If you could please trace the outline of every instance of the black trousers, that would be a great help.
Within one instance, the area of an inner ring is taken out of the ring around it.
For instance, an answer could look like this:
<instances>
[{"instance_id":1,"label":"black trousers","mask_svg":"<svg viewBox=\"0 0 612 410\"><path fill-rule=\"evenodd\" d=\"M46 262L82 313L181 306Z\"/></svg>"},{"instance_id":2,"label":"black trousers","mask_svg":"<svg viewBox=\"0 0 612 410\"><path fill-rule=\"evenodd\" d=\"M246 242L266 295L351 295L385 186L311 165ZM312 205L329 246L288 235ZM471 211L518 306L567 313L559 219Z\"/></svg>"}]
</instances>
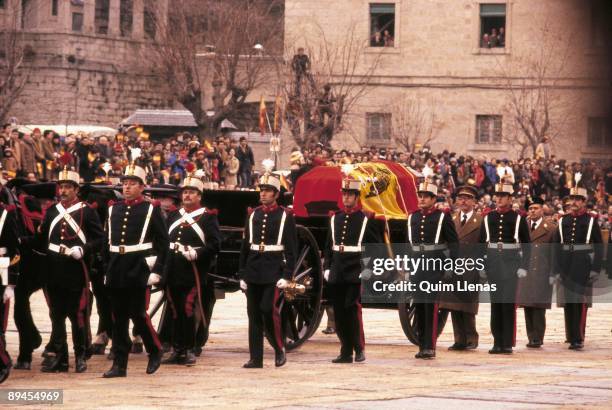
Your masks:
<instances>
[{"instance_id":1,"label":"black trousers","mask_svg":"<svg viewBox=\"0 0 612 410\"><path fill-rule=\"evenodd\" d=\"M214 282L210 280L200 286L202 287L201 291L204 315L205 315L207 326L196 326L195 345L197 347L204 347L208 339L210 326L213 312L216 301L214 286ZM173 344L175 321L172 311L170 307L171 303L166 303L162 311L158 333L160 340L163 343Z\"/></svg>"},{"instance_id":2,"label":"black trousers","mask_svg":"<svg viewBox=\"0 0 612 410\"><path fill-rule=\"evenodd\" d=\"M150 296L150 288L113 288L109 289L113 318L113 341L112 350L116 358L120 361L126 363L131 346L131 341L129 331L129 321L132 320L136 333L142 337L145 348L149 354L153 354L158 353L161 349L161 345L156 332L147 313Z\"/></svg>"},{"instance_id":3,"label":"black trousers","mask_svg":"<svg viewBox=\"0 0 612 410\"><path fill-rule=\"evenodd\" d=\"M362 313L362 309L360 301L361 291L361 283L336 283L328 285L333 308L336 330L341 346L340 354L343 356L352 356L354 352L362 352L365 348L365 340L363 328Z\"/></svg>"},{"instance_id":4,"label":"black trousers","mask_svg":"<svg viewBox=\"0 0 612 410\"><path fill-rule=\"evenodd\" d=\"M86 350L88 341L89 317L87 313L89 305L89 289L85 288L77 290L50 287L47 289L50 306L50 310L52 325L52 347L55 352L67 351L67 339L66 326L65 322L67 318L70 320L72 329L72 336L74 351L76 356L84 355Z\"/></svg>"},{"instance_id":5,"label":"black trousers","mask_svg":"<svg viewBox=\"0 0 612 410\"><path fill-rule=\"evenodd\" d=\"M532 307L524 307L524 314L525 318L526 328L528 339L530 343L543 343L544 339L545 332L546 326L546 309L542 308Z\"/></svg>"},{"instance_id":6,"label":"black trousers","mask_svg":"<svg viewBox=\"0 0 612 410\"><path fill-rule=\"evenodd\" d=\"M465 345L471 344L477 346L479 341L479 335L476 329L476 315L472 313L463 311L456 311L451 311L451 315L454 337L454 342L458 344Z\"/></svg>"},{"instance_id":7,"label":"black trousers","mask_svg":"<svg viewBox=\"0 0 612 410\"><path fill-rule=\"evenodd\" d=\"M96 333L97 336L105 332L110 338L112 335L112 312L110 298L108 292L108 288L105 287L104 282L104 278L102 273L99 273L90 277L94 297L99 318L98 323L98 327Z\"/></svg>"},{"instance_id":8,"label":"black trousers","mask_svg":"<svg viewBox=\"0 0 612 410\"><path fill-rule=\"evenodd\" d=\"M8 315L10 307L10 303L8 302L4 303L1 299L0 302L0 320L2 320L1 324L0 333L0 371L10 366L11 362L10 356L6 349L6 340L5 336L8 322ZM0 285L0 295L3 295L4 293L5 286Z\"/></svg>"},{"instance_id":9,"label":"black trousers","mask_svg":"<svg viewBox=\"0 0 612 410\"><path fill-rule=\"evenodd\" d=\"M438 328L438 303L415 303L415 314L419 343L419 350L435 350L436 348Z\"/></svg>"},{"instance_id":10,"label":"black trousers","mask_svg":"<svg viewBox=\"0 0 612 410\"><path fill-rule=\"evenodd\" d=\"M516 316L516 308L515 304L509 303L491 303L491 318L490 322L491 330L494 340L494 346L502 348L511 348L515 346Z\"/></svg>"},{"instance_id":11,"label":"black trousers","mask_svg":"<svg viewBox=\"0 0 612 410\"><path fill-rule=\"evenodd\" d=\"M33 320L30 304L30 298L32 294L41 289L41 282L35 278L31 278L23 274L19 276L15 292L14 320L18 331L19 337L19 353L18 360L32 362L32 352L39 347L42 342L41 336ZM47 298L46 291L43 289L45 293L45 298Z\"/></svg>"},{"instance_id":12,"label":"black trousers","mask_svg":"<svg viewBox=\"0 0 612 410\"><path fill-rule=\"evenodd\" d=\"M248 287L246 292L247 302L247 311L249 322L249 348L251 360L259 362L263 361L263 342L264 334L276 352L284 348L284 338L279 308L280 298L280 290L273 284L259 284L247 283Z\"/></svg>"},{"instance_id":13,"label":"black trousers","mask_svg":"<svg viewBox=\"0 0 612 410\"><path fill-rule=\"evenodd\" d=\"M584 343L587 311L587 305L584 303L564 303L564 314L566 330L567 330L568 342L573 343Z\"/></svg>"},{"instance_id":14,"label":"black trousers","mask_svg":"<svg viewBox=\"0 0 612 410\"><path fill-rule=\"evenodd\" d=\"M171 314L174 319L173 334L173 343L175 350L181 351L195 348L196 311L198 302L198 296L196 287L173 287L168 290L168 299L171 305Z\"/></svg>"}]
</instances>

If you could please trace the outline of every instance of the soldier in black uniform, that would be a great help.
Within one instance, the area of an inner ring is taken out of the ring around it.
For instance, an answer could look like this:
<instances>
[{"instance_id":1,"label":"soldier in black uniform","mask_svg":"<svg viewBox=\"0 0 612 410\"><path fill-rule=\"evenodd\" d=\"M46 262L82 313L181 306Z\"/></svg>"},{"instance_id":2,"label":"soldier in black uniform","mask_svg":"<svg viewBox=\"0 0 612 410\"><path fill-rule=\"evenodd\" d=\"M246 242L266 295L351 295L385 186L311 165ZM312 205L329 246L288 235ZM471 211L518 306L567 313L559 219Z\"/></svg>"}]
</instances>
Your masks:
<instances>
[{"instance_id":1,"label":"soldier in black uniform","mask_svg":"<svg viewBox=\"0 0 612 410\"><path fill-rule=\"evenodd\" d=\"M208 326L204 310L206 305L202 291L211 263L220 249L221 237L216 210L209 210L201 206L201 202L204 185L200 179L194 176L186 177L182 184L182 208L169 214L167 222L169 229L170 251L167 258L164 275L174 324L173 340L174 350L170 357L163 362L167 364L195 365L196 361L194 351L195 347L196 311L200 312L200 326Z\"/></svg>"},{"instance_id":2,"label":"soldier in black uniform","mask_svg":"<svg viewBox=\"0 0 612 410\"><path fill-rule=\"evenodd\" d=\"M486 254L485 271L481 272L482 277L488 277L489 283L496 286L496 290L491 292L491 329L494 339L494 347L488 351L492 354L511 354L515 343L516 321L516 295L518 279L526 277L530 258L530 240L529 229L525 217L512 209L512 201L513 188L511 184L507 184L503 182L495 185L495 191L494 195L497 205L496 209L484 216L480 232L480 242L486 244Z\"/></svg>"},{"instance_id":3,"label":"soldier in black uniform","mask_svg":"<svg viewBox=\"0 0 612 410\"><path fill-rule=\"evenodd\" d=\"M601 232L595 217L587 213L586 207L587 193L585 188L575 187L570 190L570 213L563 216L553 239L553 243L557 243L553 260L553 276L551 283L560 278L564 296L564 313L567 335L571 350L581 350L584 346L587 306L587 296L601 269L603 249Z\"/></svg>"},{"instance_id":4,"label":"soldier in black uniform","mask_svg":"<svg viewBox=\"0 0 612 410\"><path fill-rule=\"evenodd\" d=\"M52 327L51 351L56 352L55 356L49 358L41 369L44 372L68 372L68 350L65 320L69 317L72 327L72 334L75 357L75 369L78 374L87 370L86 351L91 336L89 326L89 268L92 254L100 249L104 241L104 233L96 211L87 204L78 200L79 176L77 172L65 170L60 172L58 181L60 202L47 210L36 242L42 251L46 251L48 272L47 287Z\"/></svg>"},{"instance_id":5,"label":"soldier in black uniform","mask_svg":"<svg viewBox=\"0 0 612 410\"><path fill-rule=\"evenodd\" d=\"M278 368L286 363L286 358L280 308L281 298L280 291L288 286L296 263L296 246L297 242L295 221L292 212L277 205L280 188L280 180L276 175L266 172L259 180L261 206L248 213L240 255L239 268L240 287L247 293L247 311L249 319L249 342L250 360L242 367L249 368L263 368L263 340L264 332L275 351L275 364Z\"/></svg>"},{"instance_id":6,"label":"soldier in black uniform","mask_svg":"<svg viewBox=\"0 0 612 410\"><path fill-rule=\"evenodd\" d=\"M342 180L342 200L345 208L332 214L330 221L330 228L324 252L324 278L329 284L328 288L335 315L336 332L341 343L340 355L331 361L335 363L353 363L353 351L357 362L363 362L365 358L365 345L360 298L361 294L361 283L360 274L363 270L361 262L362 252L362 243L381 243L382 241L374 225L373 215L367 215L361 208L359 201L361 184L359 180L348 177Z\"/></svg>"},{"instance_id":7,"label":"soldier in black uniform","mask_svg":"<svg viewBox=\"0 0 612 410\"><path fill-rule=\"evenodd\" d=\"M2 320L0 331L0 384L8 378L12 364L11 359L6 349L6 340L5 336L8 320L8 315L10 307L10 301L14 299L14 291L19 273L18 235L15 218L14 207L0 204L0 274L1 278L0 287L0 292L2 295L2 301L0 301L0 320Z\"/></svg>"},{"instance_id":8,"label":"soldier in black uniform","mask_svg":"<svg viewBox=\"0 0 612 410\"><path fill-rule=\"evenodd\" d=\"M410 247L410 254L412 258L440 259L443 261L447 256L454 257L457 249L458 237L451 214L435 208L437 196L437 186L427 180L420 184L418 192L419 210L408 216L407 229L407 241ZM428 293L423 291L420 284L425 281L435 285L443 279L444 270L435 269L421 269L416 272L411 272L411 282L416 284L415 303L415 318L418 327L419 351L414 357L422 359L435 359L438 328L437 323L438 309L437 292Z\"/></svg>"},{"instance_id":9,"label":"soldier in black uniform","mask_svg":"<svg viewBox=\"0 0 612 410\"><path fill-rule=\"evenodd\" d=\"M107 378L114 377L126 377L128 356L130 350L129 319L133 321L137 334L141 336L149 356L146 372L151 375L160 367L162 354L161 344L146 311L150 296L150 286L159 284L169 246L168 232L159 207L155 204L145 201L142 195L146 178L145 170L133 162L139 156L132 150L132 164L127 167L123 177L123 193L125 200L110 206L107 226L109 243L108 250L109 254L105 282L109 290L113 316L112 348L113 358L113 366L103 376Z\"/></svg>"}]
</instances>

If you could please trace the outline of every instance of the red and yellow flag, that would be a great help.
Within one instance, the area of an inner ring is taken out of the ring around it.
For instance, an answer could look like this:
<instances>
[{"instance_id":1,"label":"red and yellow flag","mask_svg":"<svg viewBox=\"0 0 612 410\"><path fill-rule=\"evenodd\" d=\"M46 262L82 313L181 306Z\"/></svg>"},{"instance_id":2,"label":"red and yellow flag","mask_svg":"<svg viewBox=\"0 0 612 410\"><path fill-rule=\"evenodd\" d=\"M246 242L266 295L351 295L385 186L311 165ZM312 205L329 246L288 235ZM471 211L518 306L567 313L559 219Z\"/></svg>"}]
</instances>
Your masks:
<instances>
[{"instance_id":1,"label":"red and yellow flag","mask_svg":"<svg viewBox=\"0 0 612 410\"><path fill-rule=\"evenodd\" d=\"M280 95L276 97L274 111L274 132L275 134L279 134L281 130L282 124L282 99Z\"/></svg>"}]
</instances>

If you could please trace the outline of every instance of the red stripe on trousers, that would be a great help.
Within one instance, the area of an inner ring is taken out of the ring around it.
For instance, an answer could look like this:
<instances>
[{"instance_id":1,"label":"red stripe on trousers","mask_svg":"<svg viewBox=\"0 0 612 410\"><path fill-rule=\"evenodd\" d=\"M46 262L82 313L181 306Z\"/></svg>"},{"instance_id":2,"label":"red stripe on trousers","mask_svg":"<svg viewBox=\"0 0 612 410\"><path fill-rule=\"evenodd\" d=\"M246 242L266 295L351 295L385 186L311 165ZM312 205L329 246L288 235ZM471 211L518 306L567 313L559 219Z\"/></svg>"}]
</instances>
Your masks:
<instances>
[{"instance_id":1,"label":"red stripe on trousers","mask_svg":"<svg viewBox=\"0 0 612 410\"><path fill-rule=\"evenodd\" d=\"M513 321L513 332L512 347L515 347L516 345L517 324L517 309L518 305L516 304L514 304Z\"/></svg>"},{"instance_id":2,"label":"red stripe on trousers","mask_svg":"<svg viewBox=\"0 0 612 410\"><path fill-rule=\"evenodd\" d=\"M152 324L148 313L148 309L150 300L150 287L147 287L145 297L146 298L145 303L145 321L151 335L152 335L153 341L157 348L161 350L162 346L157 334Z\"/></svg>"},{"instance_id":3,"label":"red stripe on trousers","mask_svg":"<svg viewBox=\"0 0 612 410\"><path fill-rule=\"evenodd\" d=\"M587 309L587 305L586 303L582 303L581 315L580 324L581 337L581 341L584 342L585 336L586 327Z\"/></svg>"},{"instance_id":4,"label":"red stripe on trousers","mask_svg":"<svg viewBox=\"0 0 612 410\"><path fill-rule=\"evenodd\" d=\"M81 296L79 302L79 307L77 313L77 318L78 326L81 328L85 326L85 311L87 307L88 303L88 288L86 287L84 288L83 288Z\"/></svg>"},{"instance_id":5,"label":"red stripe on trousers","mask_svg":"<svg viewBox=\"0 0 612 410\"><path fill-rule=\"evenodd\" d=\"M4 303L4 316L2 319L2 332L6 334L7 327L8 323L8 318L10 307L10 300L9 300Z\"/></svg>"},{"instance_id":6,"label":"red stripe on trousers","mask_svg":"<svg viewBox=\"0 0 612 410\"><path fill-rule=\"evenodd\" d=\"M432 338L432 345L434 351L436 349L437 339L438 318L438 303L434 303L433 306L433 317Z\"/></svg>"},{"instance_id":7,"label":"red stripe on trousers","mask_svg":"<svg viewBox=\"0 0 612 410\"><path fill-rule=\"evenodd\" d=\"M274 292L274 297L272 309L272 314L274 329L275 336L278 347L281 349L284 347L282 340L281 327L281 323L280 312L277 306L277 302L280 294L279 290L276 286Z\"/></svg>"},{"instance_id":8,"label":"red stripe on trousers","mask_svg":"<svg viewBox=\"0 0 612 410\"><path fill-rule=\"evenodd\" d=\"M357 307L357 314L359 329L359 345L362 350L364 350L365 346L365 339L363 323L362 314L362 306L360 302L360 298L359 298L356 303ZM363 289L360 284L360 290L359 292L361 297L363 290Z\"/></svg>"},{"instance_id":9,"label":"red stripe on trousers","mask_svg":"<svg viewBox=\"0 0 612 410\"><path fill-rule=\"evenodd\" d=\"M190 318L193 316L195 304L195 297L197 293L196 288L192 287L185 300L185 304L184 309L186 316Z\"/></svg>"},{"instance_id":10,"label":"red stripe on trousers","mask_svg":"<svg viewBox=\"0 0 612 410\"><path fill-rule=\"evenodd\" d=\"M10 363L10 359L6 350L6 348L0 337L0 362L1 360L3 364L8 367L9 363Z\"/></svg>"}]
</instances>

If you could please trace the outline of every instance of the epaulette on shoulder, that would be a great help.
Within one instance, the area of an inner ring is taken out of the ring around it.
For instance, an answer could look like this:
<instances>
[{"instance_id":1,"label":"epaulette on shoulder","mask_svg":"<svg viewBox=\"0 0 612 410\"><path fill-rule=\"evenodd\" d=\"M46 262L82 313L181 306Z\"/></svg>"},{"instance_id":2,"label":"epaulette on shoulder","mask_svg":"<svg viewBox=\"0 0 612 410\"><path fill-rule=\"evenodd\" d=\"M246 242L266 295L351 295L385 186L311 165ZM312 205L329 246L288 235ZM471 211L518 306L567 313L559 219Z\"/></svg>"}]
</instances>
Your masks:
<instances>
[{"instance_id":1,"label":"epaulette on shoulder","mask_svg":"<svg viewBox=\"0 0 612 410\"><path fill-rule=\"evenodd\" d=\"M256 208L248 207L247 210L247 214L250 215L254 213L252 212L254 212Z\"/></svg>"},{"instance_id":2,"label":"epaulette on shoulder","mask_svg":"<svg viewBox=\"0 0 612 410\"><path fill-rule=\"evenodd\" d=\"M87 203L86 201L86 203L89 207L89 208L93 209L97 209L98 208L98 204L97 202Z\"/></svg>"},{"instance_id":3,"label":"epaulette on shoulder","mask_svg":"<svg viewBox=\"0 0 612 410\"><path fill-rule=\"evenodd\" d=\"M447 207L445 208L444 208L441 210L443 213L451 215L452 213L451 209Z\"/></svg>"},{"instance_id":4,"label":"epaulette on shoulder","mask_svg":"<svg viewBox=\"0 0 612 410\"><path fill-rule=\"evenodd\" d=\"M7 212L11 212L16 210L16 206L14 204L8 205L6 205L2 204L2 208L4 208Z\"/></svg>"},{"instance_id":5,"label":"epaulette on shoulder","mask_svg":"<svg viewBox=\"0 0 612 410\"><path fill-rule=\"evenodd\" d=\"M171 213L177 211L178 209L175 205L171 204L167 211L169 213Z\"/></svg>"},{"instance_id":6,"label":"epaulette on shoulder","mask_svg":"<svg viewBox=\"0 0 612 410\"><path fill-rule=\"evenodd\" d=\"M587 213L587 214L596 219L599 218L599 214L596 212L589 212L591 213Z\"/></svg>"},{"instance_id":7,"label":"epaulette on shoulder","mask_svg":"<svg viewBox=\"0 0 612 410\"><path fill-rule=\"evenodd\" d=\"M286 215L294 215L294 211L293 208L283 207L282 206L283 210L288 214Z\"/></svg>"},{"instance_id":8,"label":"epaulette on shoulder","mask_svg":"<svg viewBox=\"0 0 612 410\"><path fill-rule=\"evenodd\" d=\"M107 204L108 207L110 207L118 204L122 202L121 201L113 200L109 200Z\"/></svg>"},{"instance_id":9,"label":"epaulette on shoulder","mask_svg":"<svg viewBox=\"0 0 612 410\"><path fill-rule=\"evenodd\" d=\"M491 208L486 208L482 211L481 216L483 217L487 216L492 210Z\"/></svg>"},{"instance_id":10,"label":"epaulette on shoulder","mask_svg":"<svg viewBox=\"0 0 612 410\"><path fill-rule=\"evenodd\" d=\"M161 206L161 202L158 200L154 200L150 202L152 203L151 204L155 207L159 207Z\"/></svg>"},{"instance_id":11,"label":"epaulette on shoulder","mask_svg":"<svg viewBox=\"0 0 612 410\"><path fill-rule=\"evenodd\" d=\"M218 215L219 213L218 209L207 209L206 212L207 214L214 215Z\"/></svg>"},{"instance_id":12,"label":"epaulette on shoulder","mask_svg":"<svg viewBox=\"0 0 612 410\"><path fill-rule=\"evenodd\" d=\"M331 217L335 215L340 211L338 210L329 210L328 212L328 216Z\"/></svg>"}]
</instances>

